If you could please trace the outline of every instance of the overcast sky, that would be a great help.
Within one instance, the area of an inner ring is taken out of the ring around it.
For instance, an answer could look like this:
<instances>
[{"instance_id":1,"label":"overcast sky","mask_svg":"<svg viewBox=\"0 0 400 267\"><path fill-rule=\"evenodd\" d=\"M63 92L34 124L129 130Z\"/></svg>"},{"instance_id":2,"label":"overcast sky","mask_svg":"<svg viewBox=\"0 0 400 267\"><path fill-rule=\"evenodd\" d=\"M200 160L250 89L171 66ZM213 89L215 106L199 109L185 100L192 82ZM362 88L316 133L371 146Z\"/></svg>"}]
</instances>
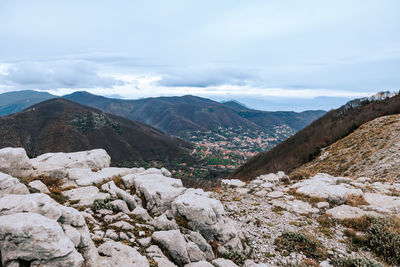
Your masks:
<instances>
[{"instance_id":1,"label":"overcast sky","mask_svg":"<svg viewBox=\"0 0 400 267\"><path fill-rule=\"evenodd\" d=\"M148 1L118 0L57 0L0 0L0 92L30 89L42 90L59 95L79 90L86 90L93 93L126 98L136 98L152 96L193 94L220 100L236 99L254 107L270 110L282 109L295 110L314 108L328 109L339 105L347 99L366 96L380 90L400 90L400 0L302 0L259 1L217 0Z\"/></svg>"}]
</instances>

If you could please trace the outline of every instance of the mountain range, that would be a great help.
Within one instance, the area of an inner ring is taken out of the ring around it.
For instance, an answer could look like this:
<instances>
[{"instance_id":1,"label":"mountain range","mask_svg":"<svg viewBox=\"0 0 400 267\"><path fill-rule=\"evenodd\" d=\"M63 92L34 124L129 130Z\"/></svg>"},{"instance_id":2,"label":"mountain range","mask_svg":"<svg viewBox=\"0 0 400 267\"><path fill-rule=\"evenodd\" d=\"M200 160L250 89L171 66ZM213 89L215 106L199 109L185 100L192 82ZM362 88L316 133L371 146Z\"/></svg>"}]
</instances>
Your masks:
<instances>
[{"instance_id":1,"label":"mountain range","mask_svg":"<svg viewBox=\"0 0 400 267\"><path fill-rule=\"evenodd\" d=\"M117 116L61 98L56 98L42 102L20 112L6 116L0 117L0 147L24 147L30 157L49 152L69 152L100 148L105 149L110 155L114 164L122 164L140 161L161 161L166 162L188 157L192 145L186 141L168 136L160 130L136 121Z\"/></svg>"},{"instance_id":2,"label":"mountain range","mask_svg":"<svg viewBox=\"0 0 400 267\"><path fill-rule=\"evenodd\" d=\"M184 137L188 135L188 132L213 130L219 127L226 128L232 128L263 131L273 131L273 127L279 125L286 125L294 131L298 131L306 126L312 121L325 114L325 111L318 110L314 111L294 112L283 111L271 112L255 110L246 107L237 102L232 101L221 103L209 99L189 95L180 97L167 97L147 98L135 100L126 100L109 98L92 94L85 92L77 92L63 96L63 98L88 106L96 108L112 114L139 121L143 123L148 124L169 134ZM2 94L0 94L0 116L6 115L20 111L33 104L52 98L57 97L50 94L33 91L18 91Z\"/></svg>"}]
</instances>

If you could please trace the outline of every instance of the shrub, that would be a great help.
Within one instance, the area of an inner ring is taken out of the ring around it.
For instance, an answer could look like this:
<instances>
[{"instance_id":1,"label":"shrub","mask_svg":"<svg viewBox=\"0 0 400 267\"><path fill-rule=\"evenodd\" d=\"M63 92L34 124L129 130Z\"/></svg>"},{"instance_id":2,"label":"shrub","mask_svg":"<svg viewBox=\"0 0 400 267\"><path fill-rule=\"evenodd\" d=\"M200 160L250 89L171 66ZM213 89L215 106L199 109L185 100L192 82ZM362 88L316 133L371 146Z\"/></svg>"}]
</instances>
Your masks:
<instances>
[{"instance_id":1,"label":"shrub","mask_svg":"<svg viewBox=\"0 0 400 267\"><path fill-rule=\"evenodd\" d=\"M326 258L326 250L319 241L310 235L298 232L285 232L275 240L275 244L279 250L284 250L288 254L295 252L302 252L306 256L315 259L321 259Z\"/></svg>"},{"instance_id":2,"label":"shrub","mask_svg":"<svg viewBox=\"0 0 400 267\"><path fill-rule=\"evenodd\" d=\"M93 208L95 210L105 209L113 211L117 211L119 209L112 204L109 202L113 200L112 198L107 198L105 199L97 199L94 201Z\"/></svg>"},{"instance_id":3,"label":"shrub","mask_svg":"<svg viewBox=\"0 0 400 267\"><path fill-rule=\"evenodd\" d=\"M385 218L363 217L356 219L343 221L340 223L350 228L345 232L351 239L353 245L360 247L367 247L386 262L395 265L400 265L400 221L389 217ZM355 231L363 231L366 235L361 238L356 238Z\"/></svg>"},{"instance_id":4,"label":"shrub","mask_svg":"<svg viewBox=\"0 0 400 267\"><path fill-rule=\"evenodd\" d=\"M331 263L334 267L385 267L382 264L372 260L365 258L339 258L332 260Z\"/></svg>"}]
</instances>

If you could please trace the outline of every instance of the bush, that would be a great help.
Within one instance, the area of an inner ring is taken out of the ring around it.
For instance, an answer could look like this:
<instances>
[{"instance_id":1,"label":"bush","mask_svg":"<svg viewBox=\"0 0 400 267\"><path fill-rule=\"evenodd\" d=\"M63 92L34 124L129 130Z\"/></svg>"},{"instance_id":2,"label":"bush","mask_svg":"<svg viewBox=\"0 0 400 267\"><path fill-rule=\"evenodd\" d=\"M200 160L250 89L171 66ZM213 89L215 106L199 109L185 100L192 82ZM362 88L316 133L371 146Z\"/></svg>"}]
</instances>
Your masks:
<instances>
[{"instance_id":1,"label":"bush","mask_svg":"<svg viewBox=\"0 0 400 267\"><path fill-rule=\"evenodd\" d=\"M332 260L331 263L334 267L385 267L382 264L372 260L365 258L339 258Z\"/></svg>"},{"instance_id":2,"label":"bush","mask_svg":"<svg viewBox=\"0 0 400 267\"><path fill-rule=\"evenodd\" d=\"M116 211L119 209L112 204L109 202L113 200L112 198L107 198L105 199L97 199L94 201L93 208L95 210L105 209L107 210Z\"/></svg>"},{"instance_id":3,"label":"bush","mask_svg":"<svg viewBox=\"0 0 400 267\"><path fill-rule=\"evenodd\" d=\"M367 242L368 247L387 262L391 264L398 265L400 264L400 223L390 218L379 218L373 219L370 226L366 232L368 237Z\"/></svg>"},{"instance_id":4,"label":"bush","mask_svg":"<svg viewBox=\"0 0 400 267\"><path fill-rule=\"evenodd\" d=\"M325 259L327 254L325 249L319 241L313 237L309 235L303 233L297 232L285 232L275 240L275 244L277 247L277 249L286 251L287 255L293 252L301 252L306 256L315 259Z\"/></svg>"},{"instance_id":5,"label":"bush","mask_svg":"<svg viewBox=\"0 0 400 267\"><path fill-rule=\"evenodd\" d=\"M367 247L386 262L397 266L400 265L400 221L389 217L385 218L363 217L362 218L342 221L341 223L350 228L346 233L352 240L353 245L361 247ZM360 239L354 239L355 235L354 234L355 231L361 231L365 233L365 236Z\"/></svg>"}]
</instances>

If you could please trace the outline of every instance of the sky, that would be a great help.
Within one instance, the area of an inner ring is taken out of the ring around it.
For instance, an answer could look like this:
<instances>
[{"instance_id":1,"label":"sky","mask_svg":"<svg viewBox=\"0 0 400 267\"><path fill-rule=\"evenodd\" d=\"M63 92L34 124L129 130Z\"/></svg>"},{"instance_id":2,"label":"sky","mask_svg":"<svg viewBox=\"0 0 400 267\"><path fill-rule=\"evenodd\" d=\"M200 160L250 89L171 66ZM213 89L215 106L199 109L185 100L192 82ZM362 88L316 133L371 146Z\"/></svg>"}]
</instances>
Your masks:
<instances>
[{"instance_id":1,"label":"sky","mask_svg":"<svg viewBox=\"0 0 400 267\"><path fill-rule=\"evenodd\" d=\"M104 0L1 0L0 5L0 92L32 89L60 95L83 90L100 95L131 99L150 97L193 94L220 101L237 100L250 107L267 110L284 110L329 109L337 107L354 98L365 97L379 91L398 91L400 87L400 0L279 0L240 0L170 0L166 1Z\"/></svg>"}]
</instances>

